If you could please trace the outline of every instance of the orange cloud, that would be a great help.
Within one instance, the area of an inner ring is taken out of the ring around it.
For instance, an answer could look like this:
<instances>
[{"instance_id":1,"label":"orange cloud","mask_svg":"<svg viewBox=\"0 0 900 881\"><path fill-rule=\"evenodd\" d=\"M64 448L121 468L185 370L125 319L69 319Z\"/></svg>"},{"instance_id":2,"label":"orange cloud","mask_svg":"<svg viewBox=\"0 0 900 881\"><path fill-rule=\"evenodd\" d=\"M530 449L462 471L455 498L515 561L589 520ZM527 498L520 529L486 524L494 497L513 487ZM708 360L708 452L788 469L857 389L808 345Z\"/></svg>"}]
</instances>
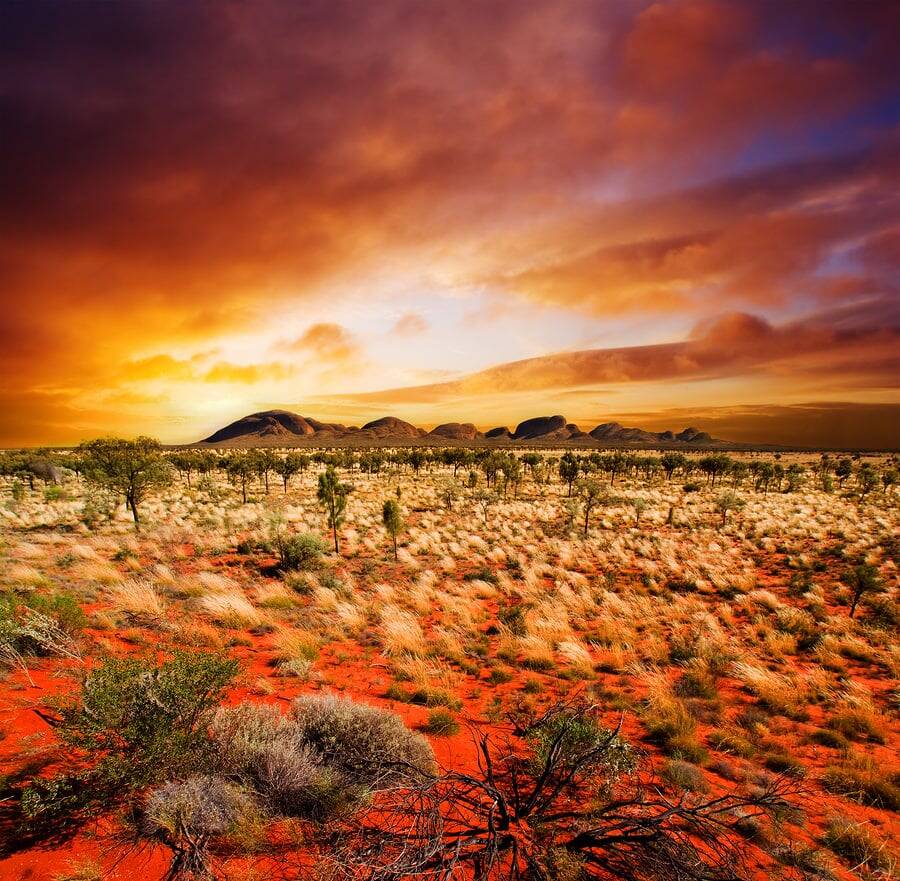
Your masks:
<instances>
[{"instance_id":1,"label":"orange cloud","mask_svg":"<svg viewBox=\"0 0 900 881\"><path fill-rule=\"evenodd\" d=\"M320 319L340 296L364 305L373 278L397 294L397 334L423 332L412 297L473 296L472 315L490 294L497 315L513 315L524 301L599 317L642 317L646 339L657 339L674 315L688 322L725 311L764 311L776 327L811 304L896 300L898 202L895 35L900 29L898 4L798 0L787 7L727 0L615 3L491 0L439 10L407 0L362 5L340 2L230 4L226 8L138 1L99 7L14 3L4 10L0 166L0 395L36 440L59 437L63 416L43 413L48 397L78 432L81 412L115 426L116 409L93 411L104 394L136 382L244 385L248 404L301 367L321 380L353 387L367 365L365 336ZM690 340L675 347L536 362L491 379L552 389L560 379L679 375L721 367ZM251 357L264 358L283 316L308 305L316 323L268 366L176 357L172 352L213 351L228 337L259 337ZM455 328L433 316L434 352L458 351L461 365L476 358ZM443 363L383 365L408 372L448 367ZM21 408L29 395L38 416L27 419ZM727 369L760 365L746 354ZM807 353L810 372L828 349ZM536 341L531 351L550 351L555 339ZM893 363L884 352L882 379Z\"/></svg>"},{"instance_id":2,"label":"orange cloud","mask_svg":"<svg viewBox=\"0 0 900 881\"><path fill-rule=\"evenodd\" d=\"M355 361L361 354L361 346L346 328L334 323L320 323L310 326L298 339L280 344L280 348L293 352L307 353L327 362L337 364Z\"/></svg>"},{"instance_id":3,"label":"orange cloud","mask_svg":"<svg viewBox=\"0 0 900 881\"><path fill-rule=\"evenodd\" d=\"M574 388L613 383L668 383L676 380L724 378L752 371L791 372L815 370L820 376L837 375L862 381L895 385L900 374L900 327L840 329L815 319L775 327L759 317L735 312L699 323L687 341L647 346L565 352L499 365L452 381L349 396L353 400L387 404L420 403L484 395Z\"/></svg>"}]
</instances>

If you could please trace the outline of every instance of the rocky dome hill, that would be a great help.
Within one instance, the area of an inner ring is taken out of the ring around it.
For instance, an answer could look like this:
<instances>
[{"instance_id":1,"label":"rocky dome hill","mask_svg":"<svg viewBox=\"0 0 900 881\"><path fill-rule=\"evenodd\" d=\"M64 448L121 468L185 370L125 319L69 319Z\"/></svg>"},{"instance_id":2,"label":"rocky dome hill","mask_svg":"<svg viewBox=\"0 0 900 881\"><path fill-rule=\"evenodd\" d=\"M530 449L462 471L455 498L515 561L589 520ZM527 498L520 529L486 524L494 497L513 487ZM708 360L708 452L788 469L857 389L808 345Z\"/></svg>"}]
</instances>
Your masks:
<instances>
[{"instance_id":1,"label":"rocky dome hill","mask_svg":"<svg viewBox=\"0 0 900 881\"><path fill-rule=\"evenodd\" d=\"M371 421L360 427L324 422L285 410L273 409L247 415L220 429L198 443L202 445L221 447L367 445L400 445L419 442L438 445L443 442L515 443L524 445L531 443L575 442L590 446L614 445L635 446L707 447L727 445L726 441L713 438L707 433L690 427L676 434L671 431L652 432L637 428L624 427L619 422L605 422L586 432L560 415L534 417L519 423L513 431L503 426L481 433L473 423L448 422L437 426L429 432L396 417L387 416Z\"/></svg>"}]
</instances>

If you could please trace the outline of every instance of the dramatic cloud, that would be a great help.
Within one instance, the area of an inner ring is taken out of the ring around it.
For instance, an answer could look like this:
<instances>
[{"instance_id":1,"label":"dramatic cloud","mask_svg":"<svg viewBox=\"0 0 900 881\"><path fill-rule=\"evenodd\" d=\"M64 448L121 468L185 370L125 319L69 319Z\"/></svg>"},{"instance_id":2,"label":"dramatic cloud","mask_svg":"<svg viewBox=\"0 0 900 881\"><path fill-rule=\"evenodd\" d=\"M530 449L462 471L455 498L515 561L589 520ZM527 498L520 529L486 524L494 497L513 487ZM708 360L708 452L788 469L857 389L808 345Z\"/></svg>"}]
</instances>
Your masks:
<instances>
[{"instance_id":1,"label":"dramatic cloud","mask_svg":"<svg viewBox=\"0 0 900 881\"><path fill-rule=\"evenodd\" d=\"M131 3L5 4L0 13L0 298L0 404L17 416L7 435L19 442L78 436L96 425L119 428L124 414L108 393L124 394L149 429L182 440L200 425L186 397L201 385L219 388L230 414L290 394L377 388L379 374L394 377L578 348L628 327L628 344L683 339L692 324L729 310L764 315L776 337L798 314L850 304L896 302L900 219L896 35L900 28L898 4L800 0L786 5L720 0L615 3L497 0L439 5L407 0L362 4L347 0ZM603 357L532 363L531 389L557 389L559 377L658 377L690 375L689 360L700 358L698 375L758 370L760 361L701 352L691 340L637 357L622 345ZM493 357L460 314L504 337L503 357ZM894 389L894 362L884 356L866 380ZM818 370L812 357L785 361L782 369ZM516 384L497 373L491 390Z\"/></svg>"},{"instance_id":2,"label":"dramatic cloud","mask_svg":"<svg viewBox=\"0 0 900 881\"><path fill-rule=\"evenodd\" d=\"M298 338L281 346L288 351L295 352L310 353L325 361L338 363L351 361L359 357L361 351L358 343L347 329L337 324L331 323L320 323L311 326Z\"/></svg>"},{"instance_id":3,"label":"dramatic cloud","mask_svg":"<svg viewBox=\"0 0 900 881\"><path fill-rule=\"evenodd\" d=\"M837 329L815 318L776 328L760 317L735 312L699 323L685 342L633 347L565 352L499 365L452 381L357 395L356 399L389 404L422 402L501 392L526 392L568 389L599 384L667 382L680 379L720 379L752 371L797 372L813 367L821 378L833 373L845 381L851 376L867 376L876 382L886 375L900 380L900 327Z\"/></svg>"}]
</instances>

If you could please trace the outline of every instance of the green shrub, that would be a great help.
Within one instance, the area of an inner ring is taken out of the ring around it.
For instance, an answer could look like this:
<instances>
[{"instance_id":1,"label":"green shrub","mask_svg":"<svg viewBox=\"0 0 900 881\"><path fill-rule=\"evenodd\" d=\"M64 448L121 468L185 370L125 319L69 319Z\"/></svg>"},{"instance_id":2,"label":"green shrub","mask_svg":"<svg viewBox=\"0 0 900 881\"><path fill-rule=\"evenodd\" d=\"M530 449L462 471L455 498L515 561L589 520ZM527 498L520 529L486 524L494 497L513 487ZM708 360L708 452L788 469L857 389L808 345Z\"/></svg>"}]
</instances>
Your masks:
<instances>
[{"instance_id":1,"label":"green shrub","mask_svg":"<svg viewBox=\"0 0 900 881\"><path fill-rule=\"evenodd\" d=\"M448 690L441 688L421 687L414 690L408 697L409 702L428 707L444 706L458 709L461 705L460 700L453 695Z\"/></svg>"},{"instance_id":2,"label":"green shrub","mask_svg":"<svg viewBox=\"0 0 900 881\"><path fill-rule=\"evenodd\" d=\"M503 684L510 682L514 675L507 669L499 667L495 667L490 671L489 678L489 682L494 685Z\"/></svg>"},{"instance_id":3,"label":"green shrub","mask_svg":"<svg viewBox=\"0 0 900 881\"><path fill-rule=\"evenodd\" d=\"M763 762L766 768L774 772L785 774L795 777L804 777L806 774L806 768L800 760L786 753L774 752L766 754L763 758Z\"/></svg>"},{"instance_id":4,"label":"green shrub","mask_svg":"<svg viewBox=\"0 0 900 881\"><path fill-rule=\"evenodd\" d=\"M237 671L237 662L214 654L177 652L173 657L160 663L146 658L109 658L86 674L79 696L59 700L57 731L59 738L81 761L81 771L33 781L22 794L22 808L27 816L77 814L93 805L109 805L117 803L136 790L176 775L201 770L212 762L213 752L208 735L208 725L214 710Z\"/></svg>"},{"instance_id":5,"label":"green shrub","mask_svg":"<svg viewBox=\"0 0 900 881\"><path fill-rule=\"evenodd\" d=\"M868 740L879 743L885 743L885 732L868 709L848 707L833 714L826 723L828 728L841 734L845 737L852 740Z\"/></svg>"},{"instance_id":6,"label":"green shrub","mask_svg":"<svg viewBox=\"0 0 900 881\"><path fill-rule=\"evenodd\" d=\"M556 761L559 768L579 766L581 774L592 770L600 787L605 788L613 784L621 775L630 773L636 768L636 757L633 748L617 734L603 726L586 714L564 710L545 717L528 731L526 737L534 752L533 762L537 768L543 767L552 749L557 755Z\"/></svg>"},{"instance_id":7,"label":"green shrub","mask_svg":"<svg viewBox=\"0 0 900 881\"><path fill-rule=\"evenodd\" d=\"M705 793L710 789L704 773L692 763L678 759L671 759L666 762L661 775L673 786L679 789L691 792Z\"/></svg>"},{"instance_id":8,"label":"green shrub","mask_svg":"<svg viewBox=\"0 0 900 881\"><path fill-rule=\"evenodd\" d=\"M850 741L840 732L825 728L820 728L815 730L809 735L809 739L813 742L823 746L841 750L849 750L850 746Z\"/></svg>"},{"instance_id":9,"label":"green shrub","mask_svg":"<svg viewBox=\"0 0 900 881\"><path fill-rule=\"evenodd\" d=\"M424 727L427 732L436 736L451 736L458 733L460 727L453 714L448 709L440 708L431 711L428 716L427 722Z\"/></svg>"},{"instance_id":10,"label":"green shrub","mask_svg":"<svg viewBox=\"0 0 900 881\"><path fill-rule=\"evenodd\" d=\"M844 796L863 805L894 811L900 811L900 788L890 776L879 771L872 761L859 765L829 766L824 772L822 778L822 786L830 792Z\"/></svg>"},{"instance_id":11,"label":"green shrub","mask_svg":"<svg viewBox=\"0 0 900 881\"><path fill-rule=\"evenodd\" d=\"M721 729L715 729L709 733L707 740L711 747L721 752L733 754L737 756L746 758L751 756L757 751L749 739L736 732L725 731Z\"/></svg>"},{"instance_id":12,"label":"green shrub","mask_svg":"<svg viewBox=\"0 0 900 881\"><path fill-rule=\"evenodd\" d=\"M22 656L37 655L63 655L72 656L78 653L75 639L87 622L86 617L72 595L65 593L47 595L38 593L21 594L11 593L6 595L0 594L0 660L21 661Z\"/></svg>"},{"instance_id":13,"label":"green shrub","mask_svg":"<svg viewBox=\"0 0 900 881\"><path fill-rule=\"evenodd\" d=\"M676 685L676 692L682 696L702 698L708 700L712 700L718 696L718 690L715 677L707 670L689 668L684 673Z\"/></svg>"},{"instance_id":14,"label":"green shrub","mask_svg":"<svg viewBox=\"0 0 900 881\"><path fill-rule=\"evenodd\" d=\"M65 592L60 592L49 595L35 593L26 597L26 603L29 608L53 618L57 623L61 630L71 636L79 635L87 624L87 618L73 594Z\"/></svg>"},{"instance_id":15,"label":"green shrub","mask_svg":"<svg viewBox=\"0 0 900 881\"><path fill-rule=\"evenodd\" d=\"M278 535L275 543L282 568L293 570L311 570L317 568L320 564L322 556L327 552L327 548L322 539L312 534L304 533L285 537Z\"/></svg>"},{"instance_id":16,"label":"green shrub","mask_svg":"<svg viewBox=\"0 0 900 881\"><path fill-rule=\"evenodd\" d=\"M498 619L513 635L522 636L526 634L525 615L526 607L521 604L516 605L504 606L498 610Z\"/></svg>"},{"instance_id":17,"label":"green shrub","mask_svg":"<svg viewBox=\"0 0 900 881\"><path fill-rule=\"evenodd\" d=\"M845 859L857 869L864 868L873 872L891 872L894 867L894 862L883 840L874 832L861 823L856 823L845 816L830 818L823 839L826 845L835 853Z\"/></svg>"}]
</instances>

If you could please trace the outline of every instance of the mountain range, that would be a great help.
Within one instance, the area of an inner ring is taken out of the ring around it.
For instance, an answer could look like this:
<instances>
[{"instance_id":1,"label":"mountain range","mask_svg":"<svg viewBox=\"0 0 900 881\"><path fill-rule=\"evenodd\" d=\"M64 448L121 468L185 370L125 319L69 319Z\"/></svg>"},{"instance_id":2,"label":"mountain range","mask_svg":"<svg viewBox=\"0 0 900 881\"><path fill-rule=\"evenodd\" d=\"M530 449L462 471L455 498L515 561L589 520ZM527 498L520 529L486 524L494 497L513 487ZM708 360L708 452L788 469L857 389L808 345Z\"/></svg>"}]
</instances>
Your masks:
<instances>
[{"instance_id":1,"label":"mountain range","mask_svg":"<svg viewBox=\"0 0 900 881\"><path fill-rule=\"evenodd\" d=\"M427 431L395 417L388 416L377 419L359 427L321 421L284 410L276 409L254 413L240 418L203 439L200 444L214 446L270 446L325 445L350 443L387 445L391 444L461 442L532 442L536 443L561 442L580 442L586 445L680 446L693 447L719 446L728 443L690 426L677 433L670 431L655 432L625 427L617 422L605 422L586 432L560 415L534 417L519 423L514 430L501 426L482 433L473 423L448 422Z\"/></svg>"}]
</instances>

